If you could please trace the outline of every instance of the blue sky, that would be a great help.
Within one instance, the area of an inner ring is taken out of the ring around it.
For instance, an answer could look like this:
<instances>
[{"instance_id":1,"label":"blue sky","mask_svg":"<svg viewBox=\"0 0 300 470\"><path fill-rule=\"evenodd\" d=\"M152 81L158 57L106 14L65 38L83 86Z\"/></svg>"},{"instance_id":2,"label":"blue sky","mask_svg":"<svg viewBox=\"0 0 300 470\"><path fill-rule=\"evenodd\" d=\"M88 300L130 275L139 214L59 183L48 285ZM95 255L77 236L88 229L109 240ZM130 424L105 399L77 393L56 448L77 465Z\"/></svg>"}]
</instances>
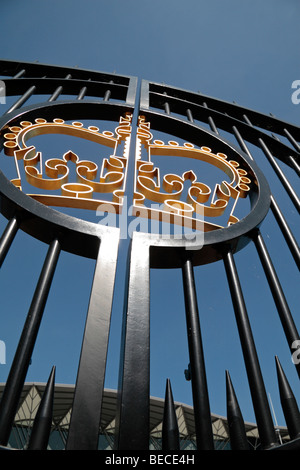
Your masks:
<instances>
[{"instance_id":1,"label":"blue sky","mask_svg":"<svg viewBox=\"0 0 300 470\"><path fill-rule=\"evenodd\" d=\"M36 0L3 2L0 7L1 58L84 68L134 76L191 90L249 107L299 125L300 106L292 103L292 81L300 79L299 60L299 3L295 0L248 0L212 0L208 2L193 0L154 0L147 2L133 0L121 1ZM58 275L53 286L54 295L50 296L27 380L46 381L52 364L57 365L57 383L74 383L82 331L93 271L93 262L81 258L80 263L64 252L58 267ZM244 417L248 421L255 421L230 301L222 263L196 269L200 317L206 356L211 408L214 413L225 414L225 368L230 370ZM185 381L183 372L188 362L183 303L180 293L181 272L171 272L166 284L160 272L152 272L151 279L153 320L151 340L153 345L151 395L164 397L165 379L170 376L175 400L191 404L190 383ZM249 247L236 256L251 322L256 340L267 391L271 395L279 424L284 424L279 403L275 369L274 354L278 354L293 388L297 392L298 380L281 332L277 313L253 246ZM18 234L15 245L16 255L8 257L1 271L1 294L3 305L1 336L7 347L7 365L0 365L0 382L5 381L40 268L37 260L46 253L46 247L38 243L33 246L25 235ZM277 248L281 235L277 233L272 217L268 215L262 231L286 292L288 301L299 325L299 275L285 246L278 252ZM298 237L300 228L294 222L295 211L263 160L256 162L268 173L277 196L286 209L288 220ZM112 349L109 354L107 387L116 388L118 354ZM117 284L117 297L114 305L113 328L118 343L122 294L122 288ZM14 312L8 308L13 289L15 304ZM300 184L291 172L288 176L296 189ZM27 262L32 266L31 276L27 272ZM59 296L59 311L54 305ZM1 218L1 230L5 225L5 220ZM231 328L234 333L227 338Z\"/></svg>"}]
</instances>

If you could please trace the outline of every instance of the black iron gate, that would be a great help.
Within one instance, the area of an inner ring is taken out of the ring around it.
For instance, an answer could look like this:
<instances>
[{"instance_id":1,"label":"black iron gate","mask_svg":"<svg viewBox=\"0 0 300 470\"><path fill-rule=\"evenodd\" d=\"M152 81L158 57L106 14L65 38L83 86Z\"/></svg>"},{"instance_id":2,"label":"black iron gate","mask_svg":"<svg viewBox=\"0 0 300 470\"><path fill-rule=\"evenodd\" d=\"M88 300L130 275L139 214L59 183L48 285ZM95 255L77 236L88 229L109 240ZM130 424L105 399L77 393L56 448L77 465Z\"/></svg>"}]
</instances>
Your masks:
<instances>
[{"instance_id":1,"label":"black iron gate","mask_svg":"<svg viewBox=\"0 0 300 470\"><path fill-rule=\"evenodd\" d=\"M272 212L298 268L300 259L297 242L251 150L251 145L267 159L298 214L300 205L295 191L282 170L283 166L299 175L300 128L275 118L206 96L143 80L139 89L136 78L83 70L36 64L1 61L1 77L10 77L4 81L7 97L21 95L1 117L1 141L4 153L16 163L16 175L8 180L5 174L0 173L1 213L9 220L0 243L1 265L19 229L50 245L47 253L0 404L0 445L7 445L49 291L61 250L96 260L95 269L79 365L66 449L97 449L113 294L120 235L119 228L96 224L61 213L50 207L71 207L95 210L102 204L117 214L121 213L125 196L133 203L132 217L142 217L186 229L180 236L134 231L129 247L127 298L125 303L115 441L118 450L144 450L149 448L149 395L150 337L149 278L151 268L181 268L184 290L197 446L198 450L214 448L209 401L193 267L223 260L230 290L262 449L299 448L300 418L296 401L278 359L276 360L282 405L291 441L281 446L276 436L234 256L250 242L255 245L275 302L291 356L299 346L299 335L266 245L259 228L268 212ZM44 134L66 134L96 142L114 150L101 169L100 179L96 179L96 164L80 160L71 150L63 158L46 161L44 171L41 154L26 142L33 137ZM156 155L187 158L210 165L226 175L211 192L210 185L197 180L198 175L188 168L182 175L167 173L161 180L154 159ZM50 430L54 383L53 370L32 431L28 449L45 448ZM248 446L242 417L229 374L227 373L228 423L232 449L244 449ZM163 449L174 450L179 448L179 438L171 391L168 382L162 440ZM93 122L98 120L116 122L115 132L100 132ZM153 130L178 138L183 142L153 140ZM77 182L68 181L68 160L76 164ZM48 94L47 100L26 106L28 98ZM43 189L42 193L25 191L23 178L35 188ZM109 202L99 197L99 193L111 195ZM223 140L218 130L226 132L230 140ZM187 181L189 188L185 200L182 195ZM239 210L245 201L250 202L240 215ZM80 120L92 122L86 129ZM300 364L295 363L296 371L300 374ZM75 98L65 101L66 94ZM137 104L137 91L141 100Z\"/></svg>"}]
</instances>

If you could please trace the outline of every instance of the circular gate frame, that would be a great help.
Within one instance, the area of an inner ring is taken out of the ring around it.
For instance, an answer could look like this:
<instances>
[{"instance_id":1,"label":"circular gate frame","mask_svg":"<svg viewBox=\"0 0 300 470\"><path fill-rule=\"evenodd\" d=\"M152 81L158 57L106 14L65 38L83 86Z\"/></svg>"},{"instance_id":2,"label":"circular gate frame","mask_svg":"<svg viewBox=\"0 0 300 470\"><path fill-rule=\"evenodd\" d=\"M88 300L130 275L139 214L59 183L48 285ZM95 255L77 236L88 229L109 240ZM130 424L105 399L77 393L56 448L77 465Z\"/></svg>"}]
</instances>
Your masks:
<instances>
[{"instance_id":1,"label":"circular gate frame","mask_svg":"<svg viewBox=\"0 0 300 470\"><path fill-rule=\"evenodd\" d=\"M135 237L142 238L149 247L151 255L151 268L181 267L181 253L188 249L194 265L198 265L213 262L221 258L222 247L227 244L233 252L240 251L249 241L249 233L260 224L268 212L270 204L270 193L268 184L263 174L254 162L245 154L228 142L211 132L192 123L171 116L149 111L144 113L151 122L152 128L185 139L194 144L200 141L213 148L217 148L219 152L230 153L231 157L247 166L256 183L250 193L251 211L243 219L228 227L205 233L203 242L200 247L194 242L183 237L180 241L171 236L167 239L157 235L139 232L134 233ZM63 214L34 200L19 190L0 173L0 182L2 199L1 206L1 212L6 218L17 217L21 228L32 236L46 243L50 243L53 238L59 236L62 249L81 256L96 258L99 242L103 234L110 230L120 230L114 227L106 227ZM77 119L118 120L121 115L134 109L115 103L84 102L72 101L35 105L4 115L0 121L1 132L16 123L24 120L29 121L38 117L53 119L59 116L66 120Z\"/></svg>"},{"instance_id":2,"label":"circular gate frame","mask_svg":"<svg viewBox=\"0 0 300 470\"><path fill-rule=\"evenodd\" d=\"M140 104L135 104L137 79L68 68L1 61L5 74L14 77L6 83L7 96L25 93L0 120L0 128L4 129L18 121L39 118L50 120L59 117L67 120L79 119L116 120L130 112L133 116L133 125L137 126L138 116L143 116L151 122L151 128L185 139L198 146L200 137L205 136L206 145L225 153L229 150L236 159L245 162L258 184L250 197L251 211L245 218L231 226L206 233L203 246L193 246L193 242L171 238L167 240L149 233L135 232L133 236L126 279L126 296L123 317L118 400L116 423L116 443L119 450L149 448L150 317L150 268L157 267L163 268L178 267L182 269L189 342L192 386L195 399L195 425L198 449L210 448L211 418L209 406L204 405L206 417L197 412L199 403L206 400L205 370L197 308L197 299L192 266L213 262L223 257L225 265L242 346L260 436L266 449L272 447L276 440L272 419L268 408L254 343L234 262L233 255L252 239L259 244L260 254L274 298L284 300L272 268L265 269L269 258L263 250L263 244L257 228L268 212L270 204L273 212L276 206L263 175L252 159L229 143L219 137L218 129L231 132L247 154L245 141L261 147L269 160L273 158L272 154L299 173L300 165L299 155L300 128L263 114L212 98L163 85L142 81ZM96 259L96 263L80 358L74 399L66 449L96 449L99 441L99 431L115 274L117 265L120 229L88 222L56 211L26 196L0 172L0 212L10 220L5 235L18 223L18 228L50 245L41 274L48 281L42 290L45 299L60 249L76 254ZM25 373L30 364L31 350L26 354L20 353L6 385L6 400L1 399L0 419L5 422L4 433L10 432L24 382L18 367ZM294 330L291 316L282 304L278 309L289 346L299 335ZM52 94L47 103L38 104L18 110L32 93ZM42 318L44 306L40 299L40 281L32 302L34 309L38 308L38 321ZM29 334L26 328L26 337L21 337L19 344L35 342L37 329ZM65 94L78 96L77 100L54 102L63 90ZM269 134L269 130L288 138L295 150ZM194 119L209 124L212 133L193 123ZM299 202L281 178L295 206L299 209ZM99 101L80 101L88 90L89 96L97 96ZM286 444L292 448L299 448L299 437ZM129 162L134 162L135 148L132 144ZM8 235L2 246L7 246L11 239ZM283 232L287 240L292 241L285 228ZM32 325L32 307L27 317ZM1 437L2 444L8 441L8 436ZM13 402L8 415L6 405ZM86 429L83 434L77 429Z\"/></svg>"}]
</instances>

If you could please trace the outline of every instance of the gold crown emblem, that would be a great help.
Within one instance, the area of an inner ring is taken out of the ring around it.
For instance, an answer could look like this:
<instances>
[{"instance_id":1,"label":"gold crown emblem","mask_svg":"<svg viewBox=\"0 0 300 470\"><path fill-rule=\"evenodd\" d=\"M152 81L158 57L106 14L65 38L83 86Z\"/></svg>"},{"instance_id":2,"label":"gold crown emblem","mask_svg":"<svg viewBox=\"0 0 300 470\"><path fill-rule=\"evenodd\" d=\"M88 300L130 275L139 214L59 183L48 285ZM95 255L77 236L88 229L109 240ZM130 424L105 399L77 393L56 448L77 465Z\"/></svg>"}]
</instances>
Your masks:
<instances>
[{"instance_id":1,"label":"gold crown emblem","mask_svg":"<svg viewBox=\"0 0 300 470\"><path fill-rule=\"evenodd\" d=\"M251 183L247 170L243 169L237 161L228 159L227 155L223 153L214 154L210 148L204 146L197 148L191 143L186 142L181 145L177 142L172 140L166 144L160 140L153 140L153 136L150 131L150 123L146 122L144 117L140 117L137 135L138 147L136 166L137 174L135 186L135 209L143 215L161 219L163 211L172 214L172 222L196 229L207 231L214 230L223 226L208 221L207 219L222 216L229 207L229 201L233 202L227 221L228 226L238 222L238 218L233 214L239 198L246 198L250 191ZM152 156L168 156L188 158L208 163L222 171L229 181L224 180L215 184L213 192L207 184L199 181L194 171L189 170L180 175L172 173L167 173L161 178L159 168L154 166ZM146 199L163 205L161 210L149 209L146 205ZM184 184L187 179L191 183L186 198L182 200ZM147 151L147 159L142 159L142 146Z\"/></svg>"},{"instance_id":2,"label":"gold crown emblem","mask_svg":"<svg viewBox=\"0 0 300 470\"><path fill-rule=\"evenodd\" d=\"M14 158L16 175L11 182L22 191L22 177L31 186L43 190L43 194L27 193L30 197L46 205L60 207L67 207L96 210L101 204L106 204L106 210L121 213L126 187L126 175L128 164L132 115L128 113L119 119L119 123L114 132L108 131L100 132L98 127L92 126L85 128L81 122L75 121L70 124L59 118L49 122L42 118L37 118L34 123L27 121L20 122L19 126L12 126L4 131L4 154ZM144 117L140 116L138 121L133 204L133 214L181 225L203 231L209 231L234 224L239 220L234 213L239 198L245 199L249 193L252 182L246 169L241 167L237 161L228 159L225 153L213 153L211 149L204 146L197 148L191 143L185 142L181 145L172 139L166 144L161 140L154 140L150 128L150 123L146 122ZM42 153L33 145L27 145L31 138L46 134L63 134L91 141L112 149L110 158L103 158L101 166L90 160L80 160L77 154L70 150L64 153L63 158L51 158L44 161ZM208 184L199 181L198 176L193 170L188 169L181 174L165 173L161 179L159 166L155 166L152 160L156 156L163 157L168 156L185 158L188 164L192 159L207 163L224 172L224 180L215 184L213 191ZM222 225L209 220L223 215L229 211L226 223ZM69 161L76 166L76 181L70 181ZM111 195L111 200L107 201L100 197L104 193ZM189 188L185 198L183 189L187 181ZM147 157L142 157L143 150L147 152Z\"/></svg>"},{"instance_id":3,"label":"gold crown emblem","mask_svg":"<svg viewBox=\"0 0 300 470\"><path fill-rule=\"evenodd\" d=\"M22 182L20 160L24 165L24 173L27 183L34 187L49 192L50 194L27 194L42 203L52 206L73 207L87 209L96 209L102 200L97 198L97 193L112 193L112 206L118 211L121 199L124 193L125 185L125 173L127 164L132 115L128 113L125 117L121 117L119 123L114 132L108 131L99 132L99 128L95 126L84 127L82 123L77 121L67 124L64 120L57 118L50 122L41 118L35 119L34 123L22 121L19 126L8 127L9 132L4 133L4 151L7 156L15 157L16 178L11 179L12 183L22 191ZM62 134L77 137L103 145L112 149L112 153L109 158L103 158L100 173L97 163L87 160L80 160L76 154L70 150L64 154L62 158L53 158L43 161L43 155L32 145L28 147L27 143L31 138L46 134ZM68 162L73 162L76 167L76 181L69 181L69 173ZM61 189L61 195L52 195L51 191ZM122 141L124 145L120 151Z\"/></svg>"}]
</instances>

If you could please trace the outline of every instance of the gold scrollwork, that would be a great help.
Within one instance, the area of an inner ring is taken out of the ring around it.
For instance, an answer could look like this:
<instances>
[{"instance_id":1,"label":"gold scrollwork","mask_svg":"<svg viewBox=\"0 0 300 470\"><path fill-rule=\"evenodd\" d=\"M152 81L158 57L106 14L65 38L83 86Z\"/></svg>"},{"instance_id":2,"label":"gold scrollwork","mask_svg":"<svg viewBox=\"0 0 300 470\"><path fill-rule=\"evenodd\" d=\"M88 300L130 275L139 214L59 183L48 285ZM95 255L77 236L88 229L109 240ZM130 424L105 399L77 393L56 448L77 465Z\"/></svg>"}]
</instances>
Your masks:
<instances>
[{"instance_id":1,"label":"gold scrollwork","mask_svg":"<svg viewBox=\"0 0 300 470\"><path fill-rule=\"evenodd\" d=\"M10 181L22 191L22 173L31 186L44 190L43 194L30 193L29 196L47 205L88 209L96 210L100 204L109 202L116 212L121 212L125 191L131 130L132 115L128 113L121 117L114 132L108 131L100 132L98 127L92 126L85 128L81 122L75 121L69 124L59 117L50 122L38 117L35 122L23 121L16 125L7 128L4 133L4 153L14 159L17 176ZM203 231L210 231L239 222L235 212L238 201L247 197L253 183L246 166L242 168L238 161L230 160L225 153L213 153L209 147L203 146L199 148L185 141L182 145L172 139L166 144L160 140L154 140L149 123L140 115L138 123L136 147L136 170L133 207L133 214L155 219L162 220L169 215L169 222ZM34 137L46 134L63 134L77 137L97 143L112 149L111 155L107 158L103 158L101 165L89 160L81 160L77 154L69 150L60 158L51 158L44 161L42 153L33 145L27 145L28 141ZM213 188L198 179L198 175L188 167L191 158L211 165L224 173L224 180L215 183ZM154 156L162 157L167 156L187 158L187 170L182 174L168 173L161 176L159 167L154 165L152 160ZM71 181L69 163L75 166L76 181ZM99 194L111 193L111 201L99 199ZM215 223L223 216L222 223ZM21 172L20 161L24 168ZM187 184L187 195L184 190Z\"/></svg>"},{"instance_id":2,"label":"gold scrollwork","mask_svg":"<svg viewBox=\"0 0 300 470\"><path fill-rule=\"evenodd\" d=\"M234 212L238 199L247 197L252 183L247 171L235 160L231 160L223 153L213 153L211 149L207 147L196 148L193 144L186 142L182 145L172 140L166 144L160 140L153 140L153 136L150 130L150 125L141 115L137 135L137 146L135 191L134 212L146 217L152 217L163 221L164 213L173 213L173 222L204 231L214 230L225 226L207 220L207 218L219 217L225 213L231 201L233 206L228 216L226 225L228 226L239 221ZM190 158L208 163L223 171L229 181L224 180L215 184L213 192L208 185L198 180L194 171L189 170L180 175L171 173L165 174L161 180L159 168L154 166L151 156L168 156ZM190 185L186 199L182 201L184 184L189 179ZM149 202L161 203L162 205L158 210ZM142 147L146 150L147 158L142 160Z\"/></svg>"},{"instance_id":3,"label":"gold scrollwork","mask_svg":"<svg viewBox=\"0 0 300 470\"><path fill-rule=\"evenodd\" d=\"M108 131L100 132L98 127L94 126L84 127L82 123L77 121L67 124L63 119L57 118L49 122L42 118L37 118L34 123L27 121L20 122L19 126L10 126L4 134L4 154L13 157L15 161L16 175L11 181L15 186L22 190L21 172L19 161L23 161L26 180L30 185L45 191L61 190L61 194L27 194L33 198L45 204L53 206L74 207L89 209L96 209L100 203L107 202L97 198L97 193L112 193L112 204L116 212L120 212L125 188L128 155L131 132L131 122L132 116L129 112L120 117L119 123L114 132ZM78 156L70 150L64 154L62 158L52 158L43 162L43 155L32 145L28 146L27 142L34 137L46 134L62 134L77 137L103 145L112 149L112 153L109 158L103 158L100 170L94 161L80 160ZM69 161L73 163L76 169L76 181L69 181L70 173L68 165ZM123 149L119 146L123 142Z\"/></svg>"}]
</instances>

